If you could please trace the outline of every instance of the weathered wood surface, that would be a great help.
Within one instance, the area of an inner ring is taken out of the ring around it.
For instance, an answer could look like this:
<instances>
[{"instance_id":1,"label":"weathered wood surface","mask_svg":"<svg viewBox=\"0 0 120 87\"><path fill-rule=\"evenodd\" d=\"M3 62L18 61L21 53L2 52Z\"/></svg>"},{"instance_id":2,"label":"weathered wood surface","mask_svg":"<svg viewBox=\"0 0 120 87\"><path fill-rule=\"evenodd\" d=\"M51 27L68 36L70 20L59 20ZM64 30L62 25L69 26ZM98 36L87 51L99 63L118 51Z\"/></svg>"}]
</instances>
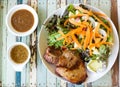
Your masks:
<instances>
[{"instance_id":1,"label":"weathered wood surface","mask_svg":"<svg viewBox=\"0 0 120 87\"><path fill-rule=\"evenodd\" d=\"M106 13L113 21L119 33L120 31L120 0L0 0L0 87L2 86L5 87L15 87L15 78L16 74L14 70L7 59L7 50L14 42L19 41L23 42L30 46L32 52L32 56L29 63L26 65L21 74L21 86L24 87L67 87L120 87L120 65L119 60L120 62L120 57L118 56L117 60L112 69L108 73L98 80L92 83L80 85L74 85L70 83L67 83L55 77L48 72L42 63L39 57L39 55L37 51L38 50L37 48L38 36L40 29L41 26L46 17L50 15L50 13L51 13L57 9L71 3L85 3L96 7L100 9ZM15 5L20 3L28 4L31 6L38 12L39 18L39 24L36 30L32 35L25 37L16 37L9 32L6 27L5 20L6 15L9 9Z\"/></svg>"}]
</instances>

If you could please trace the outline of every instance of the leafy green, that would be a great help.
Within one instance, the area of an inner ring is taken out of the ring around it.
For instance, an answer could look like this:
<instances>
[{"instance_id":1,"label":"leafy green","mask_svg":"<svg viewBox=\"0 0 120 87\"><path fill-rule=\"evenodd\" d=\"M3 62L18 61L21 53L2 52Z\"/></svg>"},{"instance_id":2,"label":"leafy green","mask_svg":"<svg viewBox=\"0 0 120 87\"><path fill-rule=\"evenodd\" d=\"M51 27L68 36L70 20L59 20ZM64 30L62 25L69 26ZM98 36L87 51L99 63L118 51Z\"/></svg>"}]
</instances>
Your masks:
<instances>
[{"instance_id":1,"label":"leafy green","mask_svg":"<svg viewBox=\"0 0 120 87\"><path fill-rule=\"evenodd\" d=\"M108 42L113 42L113 38L112 35L109 35L107 39Z\"/></svg>"},{"instance_id":2,"label":"leafy green","mask_svg":"<svg viewBox=\"0 0 120 87\"><path fill-rule=\"evenodd\" d=\"M69 49L74 47L74 45L72 43L67 46L68 48Z\"/></svg>"},{"instance_id":3,"label":"leafy green","mask_svg":"<svg viewBox=\"0 0 120 87\"><path fill-rule=\"evenodd\" d=\"M63 33L64 31L64 34L68 33L70 30L62 26L58 25L57 28L57 29L62 31Z\"/></svg>"},{"instance_id":4,"label":"leafy green","mask_svg":"<svg viewBox=\"0 0 120 87\"><path fill-rule=\"evenodd\" d=\"M99 27L107 32L107 30L103 25L99 25L101 26Z\"/></svg>"},{"instance_id":5,"label":"leafy green","mask_svg":"<svg viewBox=\"0 0 120 87\"><path fill-rule=\"evenodd\" d=\"M85 62L89 62L90 61L90 57L85 57L84 60Z\"/></svg>"},{"instance_id":6,"label":"leafy green","mask_svg":"<svg viewBox=\"0 0 120 87\"><path fill-rule=\"evenodd\" d=\"M108 24L108 21L105 19L101 17L101 20L106 24Z\"/></svg>"},{"instance_id":7,"label":"leafy green","mask_svg":"<svg viewBox=\"0 0 120 87\"><path fill-rule=\"evenodd\" d=\"M109 57L110 49L107 45L101 45L99 49L97 50L99 50L99 54L94 54L89 57L86 58L86 60L92 59L93 60L94 60L107 61L108 55Z\"/></svg>"},{"instance_id":8,"label":"leafy green","mask_svg":"<svg viewBox=\"0 0 120 87\"><path fill-rule=\"evenodd\" d=\"M110 52L110 47L109 47L105 45L101 45L99 49L100 55L100 60L107 60L108 57Z\"/></svg>"},{"instance_id":9,"label":"leafy green","mask_svg":"<svg viewBox=\"0 0 120 87\"><path fill-rule=\"evenodd\" d=\"M95 59L99 58L99 55L95 54L94 54L91 56L89 57L93 60L97 60Z\"/></svg>"},{"instance_id":10,"label":"leafy green","mask_svg":"<svg viewBox=\"0 0 120 87\"><path fill-rule=\"evenodd\" d=\"M105 45L101 45L99 49L99 51L101 54L106 53L106 49Z\"/></svg>"},{"instance_id":11,"label":"leafy green","mask_svg":"<svg viewBox=\"0 0 120 87\"><path fill-rule=\"evenodd\" d=\"M55 46L55 48L59 48L59 47L63 46L63 40L59 40L58 42L57 37L58 39L61 35L58 33L56 32L52 34L49 34L48 39L48 45L51 46Z\"/></svg>"},{"instance_id":12,"label":"leafy green","mask_svg":"<svg viewBox=\"0 0 120 87\"><path fill-rule=\"evenodd\" d=\"M51 33L57 31L56 25L57 25L58 18L57 15L54 15L50 20L48 24L46 26L46 30L49 32L47 33Z\"/></svg>"},{"instance_id":13,"label":"leafy green","mask_svg":"<svg viewBox=\"0 0 120 87\"><path fill-rule=\"evenodd\" d=\"M78 41L81 42L82 40L82 36L80 34L78 37Z\"/></svg>"},{"instance_id":14,"label":"leafy green","mask_svg":"<svg viewBox=\"0 0 120 87\"><path fill-rule=\"evenodd\" d=\"M99 49L99 52L102 54L108 54L110 50L108 46L104 45L101 45Z\"/></svg>"},{"instance_id":15,"label":"leafy green","mask_svg":"<svg viewBox=\"0 0 120 87\"><path fill-rule=\"evenodd\" d=\"M74 7L72 4L70 4L67 9L69 11L75 14L76 9Z\"/></svg>"}]
</instances>

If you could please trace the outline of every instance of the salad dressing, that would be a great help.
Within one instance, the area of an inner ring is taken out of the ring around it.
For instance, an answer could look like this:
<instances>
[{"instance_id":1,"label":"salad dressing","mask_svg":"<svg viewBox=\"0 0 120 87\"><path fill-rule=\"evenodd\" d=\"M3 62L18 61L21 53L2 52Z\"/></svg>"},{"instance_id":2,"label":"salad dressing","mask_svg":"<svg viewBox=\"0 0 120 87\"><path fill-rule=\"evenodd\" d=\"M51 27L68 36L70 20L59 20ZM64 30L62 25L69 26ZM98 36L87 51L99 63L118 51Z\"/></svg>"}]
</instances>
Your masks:
<instances>
[{"instance_id":1,"label":"salad dressing","mask_svg":"<svg viewBox=\"0 0 120 87\"><path fill-rule=\"evenodd\" d=\"M27 10L21 9L23 10L19 10L14 13L11 18L11 23L14 29L19 32L25 32L29 30L30 30L33 25L34 21L34 17L33 17L32 13Z\"/></svg>"},{"instance_id":2,"label":"salad dressing","mask_svg":"<svg viewBox=\"0 0 120 87\"><path fill-rule=\"evenodd\" d=\"M26 48L25 47L21 45L16 45L18 46L13 47L10 53L11 59L16 63L22 63L27 60L28 56L28 52Z\"/></svg>"}]
</instances>

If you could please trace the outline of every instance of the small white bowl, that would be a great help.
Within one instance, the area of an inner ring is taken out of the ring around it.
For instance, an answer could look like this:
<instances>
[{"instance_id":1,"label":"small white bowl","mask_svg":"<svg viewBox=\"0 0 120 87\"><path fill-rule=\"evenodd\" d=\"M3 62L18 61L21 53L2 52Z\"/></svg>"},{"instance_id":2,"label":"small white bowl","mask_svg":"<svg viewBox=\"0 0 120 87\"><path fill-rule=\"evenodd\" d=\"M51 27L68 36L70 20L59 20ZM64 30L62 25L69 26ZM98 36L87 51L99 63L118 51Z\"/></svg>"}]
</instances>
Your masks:
<instances>
[{"instance_id":1,"label":"small white bowl","mask_svg":"<svg viewBox=\"0 0 120 87\"><path fill-rule=\"evenodd\" d=\"M34 31L36 28L38 24L38 16L36 12L33 8L29 6L24 4L19 4L21 5L17 5L10 9L6 17L6 24L9 31L16 36L25 36L29 35L34 32ZM14 29L11 23L11 18L14 13L19 10L20 10L23 9L27 10L32 13L32 14L34 18L34 22L32 27L30 28L32 29L27 30L29 31L23 32L19 32Z\"/></svg>"},{"instance_id":2,"label":"small white bowl","mask_svg":"<svg viewBox=\"0 0 120 87\"><path fill-rule=\"evenodd\" d=\"M17 42L15 43L11 46L9 47L8 52L8 59L11 64L15 70L16 71L22 71L23 67L27 64L30 58L31 54L29 47L25 44L21 42ZM20 63L16 63L12 60L10 55L12 48L13 48L18 45L21 45L25 47L27 49L28 53L28 57L24 62Z\"/></svg>"}]
</instances>

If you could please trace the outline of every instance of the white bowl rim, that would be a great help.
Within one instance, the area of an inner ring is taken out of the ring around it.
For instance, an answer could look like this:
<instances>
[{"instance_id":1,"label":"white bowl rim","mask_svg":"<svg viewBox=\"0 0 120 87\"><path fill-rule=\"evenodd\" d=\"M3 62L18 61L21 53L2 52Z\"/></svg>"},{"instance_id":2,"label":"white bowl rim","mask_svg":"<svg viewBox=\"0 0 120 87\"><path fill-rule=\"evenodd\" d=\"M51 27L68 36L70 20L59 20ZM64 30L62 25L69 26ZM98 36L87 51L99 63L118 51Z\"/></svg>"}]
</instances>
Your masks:
<instances>
[{"instance_id":1,"label":"white bowl rim","mask_svg":"<svg viewBox=\"0 0 120 87\"><path fill-rule=\"evenodd\" d=\"M16 71L22 71L23 68L26 64L27 63L29 62L31 56L31 52L30 49L25 43L21 42L15 42L15 43L11 45L8 49L8 54L7 52L8 56L8 59L11 64ZM18 46L16 45L21 45L25 47L26 48L28 52L28 56L27 60L26 60L22 63L18 63L18 64L13 61L10 56L10 53L13 47Z\"/></svg>"},{"instance_id":2,"label":"white bowl rim","mask_svg":"<svg viewBox=\"0 0 120 87\"><path fill-rule=\"evenodd\" d=\"M6 18L6 25L9 32L16 36L25 36L29 35L34 32L34 31L37 27L38 23L38 16L36 12L31 6L24 4L18 4L20 5L16 5L11 8L8 12ZM23 9L27 10L32 13L32 14L34 18L34 23L32 27L30 28L32 29L27 30L29 31L23 32L19 32L14 29L11 24L10 21L12 14L13 14L17 11L21 9Z\"/></svg>"}]
</instances>

